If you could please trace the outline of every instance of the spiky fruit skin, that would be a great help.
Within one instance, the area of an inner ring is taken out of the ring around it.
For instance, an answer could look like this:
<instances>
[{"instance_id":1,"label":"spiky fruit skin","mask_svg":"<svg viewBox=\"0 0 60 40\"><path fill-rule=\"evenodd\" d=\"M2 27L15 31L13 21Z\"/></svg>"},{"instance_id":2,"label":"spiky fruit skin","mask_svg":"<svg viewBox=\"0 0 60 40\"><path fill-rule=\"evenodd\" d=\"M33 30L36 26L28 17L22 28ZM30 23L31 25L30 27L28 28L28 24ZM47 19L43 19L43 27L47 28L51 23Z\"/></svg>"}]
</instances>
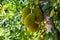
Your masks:
<instances>
[{"instance_id":1,"label":"spiky fruit skin","mask_svg":"<svg viewBox=\"0 0 60 40\"><path fill-rule=\"evenodd\" d=\"M24 9L23 7L22 14L22 22L24 25L24 20L26 16L30 13L30 8L29 7L25 7Z\"/></svg>"},{"instance_id":2,"label":"spiky fruit skin","mask_svg":"<svg viewBox=\"0 0 60 40\"><path fill-rule=\"evenodd\" d=\"M35 15L35 21L36 19L35 23L37 24L40 24L43 20L42 12L41 11L39 8L35 8L34 7L33 12Z\"/></svg>"},{"instance_id":3,"label":"spiky fruit skin","mask_svg":"<svg viewBox=\"0 0 60 40\"><path fill-rule=\"evenodd\" d=\"M31 25L33 25L35 20L35 15L33 13L29 13L31 14L27 15L24 21L25 26L28 27Z\"/></svg>"}]
</instances>

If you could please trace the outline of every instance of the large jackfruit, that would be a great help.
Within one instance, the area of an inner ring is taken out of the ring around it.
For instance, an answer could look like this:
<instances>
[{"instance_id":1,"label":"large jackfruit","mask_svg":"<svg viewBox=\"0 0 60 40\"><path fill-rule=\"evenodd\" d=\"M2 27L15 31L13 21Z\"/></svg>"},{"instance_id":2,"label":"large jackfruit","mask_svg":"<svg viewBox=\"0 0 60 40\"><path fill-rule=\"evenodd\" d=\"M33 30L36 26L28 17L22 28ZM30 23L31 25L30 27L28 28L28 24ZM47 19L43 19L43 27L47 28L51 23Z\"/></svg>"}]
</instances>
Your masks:
<instances>
[{"instance_id":1,"label":"large jackfruit","mask_svg":"<svg viewBox=\"0 0 60 40\"><path fill-rule=\"evenodd\" d=\"M32 13L31 13L27 15L24 21L24 25L27 27L28 27L34 24L35 19L35 15Z\"/></svg>"},{"instance_id":2,"label":"large jackfruit","mask_svg":"<svg viewBox=\"0 0 60 40\"><path fill-rule=\"evenodd\" d=\"M31 11L35 14L35 21L36 19L35 23L37 24L40 24L42 22L43 18L41 10L39 8L35 8Z\"/></svg>"},{"instance_id":3,"label":"large jackfruit","mask_svg":"<svg viewBox=\"0 0 60 40\"><path fill-rule=\"evenodd\" d=\"M29 29L30 32L36 32L38 29L38 24L33 23L35 22L35 15L32 13L31 13L28 15L27 16L24 21L25 26Z\"/></svg>"},{"instance_id":4,"label":"large jackfruit","mask_svg":"<svg viewBox=\"0 0 60 40\"><path fill-rule=\"evenodd\" d=\"M23 7L22 14L22 22L24 25L24 20L26 16L30 13L30 8L29 7L25 7L24 9Z\"/></svg>"}]
</instances>

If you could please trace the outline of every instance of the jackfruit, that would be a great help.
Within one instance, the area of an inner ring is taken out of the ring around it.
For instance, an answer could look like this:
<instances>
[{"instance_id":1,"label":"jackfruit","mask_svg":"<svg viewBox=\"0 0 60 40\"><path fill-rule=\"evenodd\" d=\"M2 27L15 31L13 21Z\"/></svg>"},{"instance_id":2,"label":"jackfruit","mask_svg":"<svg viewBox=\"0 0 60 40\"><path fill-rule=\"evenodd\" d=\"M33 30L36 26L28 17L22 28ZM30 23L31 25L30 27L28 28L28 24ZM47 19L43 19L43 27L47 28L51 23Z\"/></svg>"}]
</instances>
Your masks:
<instances>
[{"instance_id":1,"label":"jackfruit","mask_svg":"<svg viewBox=\"0 0 60 40\"><path fill-rule=\"evenodd\" d=\"M35 19L36 21L35 22L36 24L40 24L43 20L43 18L41 10L39 8L35 8L31 11L35 14Z\"/></svg>"},{"instance_id":2,"label":"jackfruit","mask_svg":"<svg viewBox=\"0 0 60 40\"><path fill-rule=\"evenodd\" d=\"M27 27L28 27L34 24L35 19L35 15L32 13L31 13L27 15L24 21L24 25Z\"/></svg>"},{"instance_id":3,"label":"jackfruit","mask_svg":"<svg viewBox=\"0 0 60 40\"><path fill-rule=\"evenodd\" d=\"M31 14L28 14L24 21L25 26L29 29L30 32L36 32L37 31L39 27L38 24L33 23L35 22L35 15L33 13L29 13Z\"/></svg>"},{"instance_id":4,"label":"jackfruit","mask_svg":"<svg viewBox=\"0 0 60 40\"><path fill-rule=\"evenodd\" d=\"M39 26L43 19L41 10L38 8L34 8L32 9L28 7L25 7L22 11L22 23L26 26L24 27L28 28L30 32L36 32L39 28Z\"/></svg>"},{"instance_id":5,"label":"jackfruit","mask_svg":"<svg viewBox=\"0 0 60 40\"><path fill-rule=\"evenodd\" d=\"M24 9L23 7L22 14L22 22L24 25L24 20L26 16L30 13L30 8L29 7L25 7Z\"/></svg>"},{"instance_id":6,"label":"jackfruit","mask_svg":"<svg viewBox=\"0 0 60 40\"><path fill-rule=\"evenodd\" d=\"M38 24L37 24L33 23L35 24L29 26L28 28L30 32L36 32L39 28Z\"/></svg>"}]
</instances>

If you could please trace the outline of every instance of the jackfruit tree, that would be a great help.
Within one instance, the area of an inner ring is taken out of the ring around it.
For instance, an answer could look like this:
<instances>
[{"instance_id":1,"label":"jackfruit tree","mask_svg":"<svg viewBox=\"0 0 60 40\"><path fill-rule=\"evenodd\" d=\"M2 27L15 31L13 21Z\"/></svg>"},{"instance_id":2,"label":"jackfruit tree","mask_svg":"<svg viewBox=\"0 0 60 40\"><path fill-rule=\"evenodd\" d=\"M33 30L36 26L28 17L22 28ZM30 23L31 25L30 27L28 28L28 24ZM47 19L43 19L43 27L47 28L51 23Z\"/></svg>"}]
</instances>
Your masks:
<instances>
[{"instance_id":1,"label":"jackfruit tree","mask_svg":"<svg viewBox=\"0 0 60 40\"><path fill-rule=\"evenodd\" d=\"M60 40L60 0L0 0L0 40Z\"/></svg>"}]
</instances>

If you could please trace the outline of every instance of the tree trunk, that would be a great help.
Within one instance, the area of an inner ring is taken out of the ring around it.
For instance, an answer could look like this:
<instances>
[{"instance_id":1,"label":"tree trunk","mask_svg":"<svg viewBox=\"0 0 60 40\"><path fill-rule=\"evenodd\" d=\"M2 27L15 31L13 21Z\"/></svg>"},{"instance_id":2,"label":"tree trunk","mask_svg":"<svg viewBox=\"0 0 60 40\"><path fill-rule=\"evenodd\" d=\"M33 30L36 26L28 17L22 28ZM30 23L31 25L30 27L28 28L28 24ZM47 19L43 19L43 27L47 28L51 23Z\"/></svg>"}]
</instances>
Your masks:
<instances>
[{"instance_id":1,"label":"tree trunk","mask_svg":"<svg viewBox=\"0 0 60 40\"><path fill-rule=\"evenodd\" d=\"M47 29L46 33L48 33L52 31L51 29L55 30L54 31L54 33L53 33L56 38L57 38L57 32L54 24L52 20L49 15L50 15L50 8L48 9L47 10L43 12L43 10L41 9L42 10L44 18L45 29L46 28ZM39 3L40 8L42 8L42 6L46 3L49 3L49 0L38 0L38 5Z\"/></svg>"}]
</instances>

